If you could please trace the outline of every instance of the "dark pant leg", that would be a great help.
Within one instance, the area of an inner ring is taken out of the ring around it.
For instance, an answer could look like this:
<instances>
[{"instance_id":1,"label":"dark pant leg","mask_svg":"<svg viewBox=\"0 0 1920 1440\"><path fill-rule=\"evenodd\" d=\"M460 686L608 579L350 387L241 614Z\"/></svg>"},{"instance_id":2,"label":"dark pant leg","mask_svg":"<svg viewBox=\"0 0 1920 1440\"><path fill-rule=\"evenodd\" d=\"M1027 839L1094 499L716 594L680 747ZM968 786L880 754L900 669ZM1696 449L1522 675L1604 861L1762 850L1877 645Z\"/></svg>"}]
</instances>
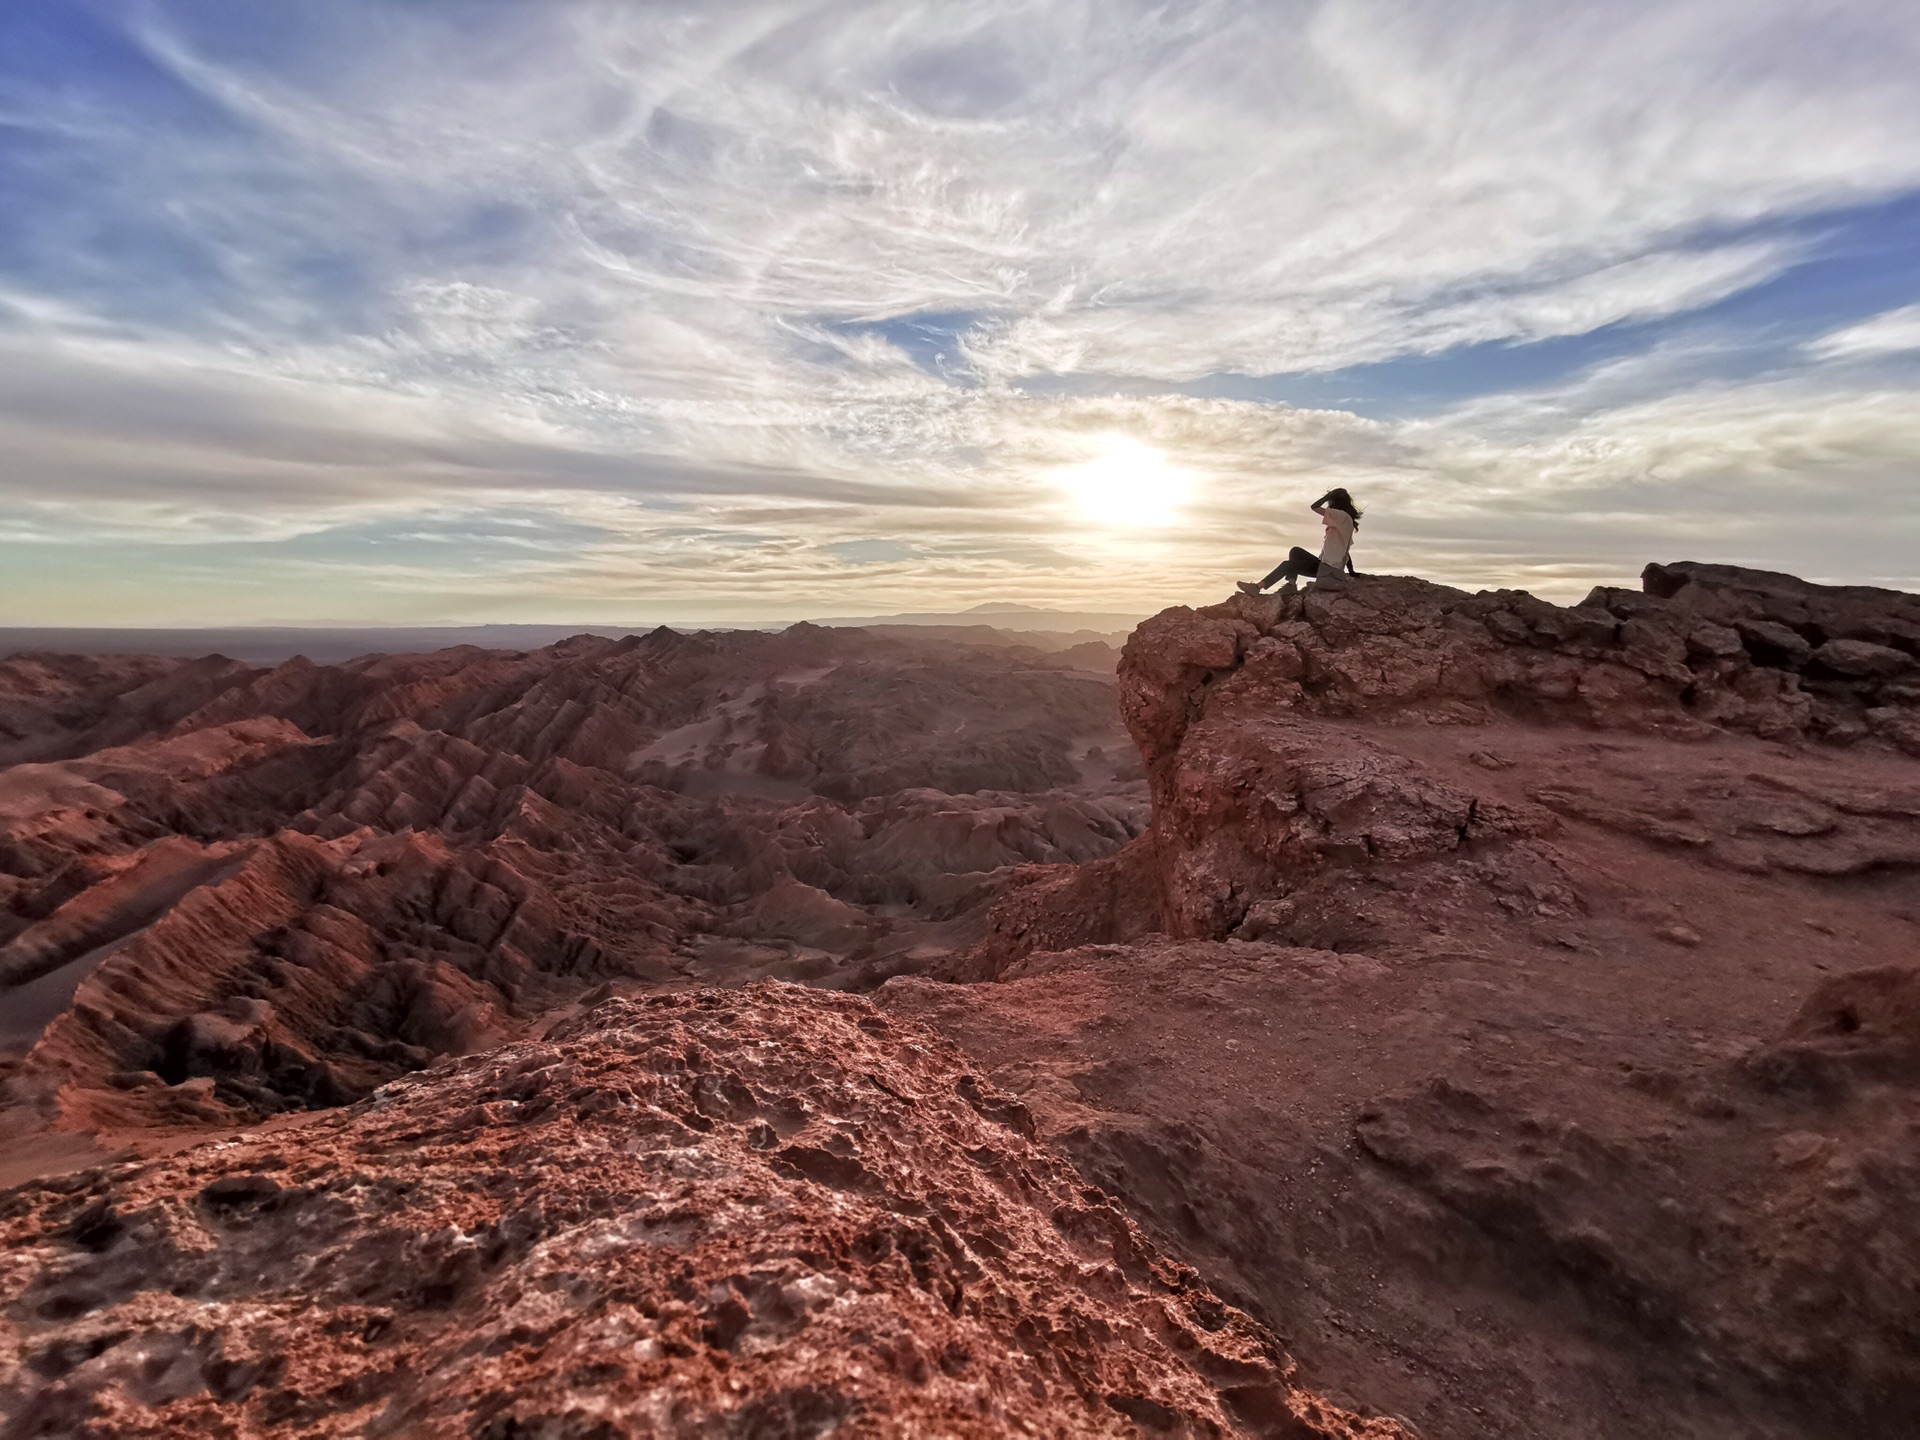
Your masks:
<instances>
[{"instance_id":1,"label":"dark pant leg","mask_svg":"<svg viewBox=\"0 0 1920 1440\"><path fill-rule=\"evenodd\" d=\"M1287 558L1260 583L1263 590L1282 579L1315 576L1318 570L1318 560L1316 556L1301 547L1293 547Z\"/></svg>"}]
</instances>

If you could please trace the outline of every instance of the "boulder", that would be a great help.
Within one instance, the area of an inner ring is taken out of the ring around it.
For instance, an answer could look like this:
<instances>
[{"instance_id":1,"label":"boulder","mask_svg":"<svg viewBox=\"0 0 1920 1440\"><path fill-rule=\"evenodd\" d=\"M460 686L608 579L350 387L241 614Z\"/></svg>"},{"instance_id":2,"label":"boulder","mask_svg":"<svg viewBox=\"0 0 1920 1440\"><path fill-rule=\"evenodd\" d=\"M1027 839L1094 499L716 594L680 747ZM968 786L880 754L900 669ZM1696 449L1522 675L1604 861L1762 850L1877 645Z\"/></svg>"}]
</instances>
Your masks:
<instances>
[{"instance_id":1,"label":"boulder","mask_svg":"<svg viewBox=\"0 0 1920 1440\"><path fill-rule=\"evenodd\" d=\"M1886 678L1903 672L1914 664L1913 657L1898 649L1861 640L1837 639L1827 641L1812 652L1811 662L1841 675L1863 678Z\"/></svg>"}]
</instances>

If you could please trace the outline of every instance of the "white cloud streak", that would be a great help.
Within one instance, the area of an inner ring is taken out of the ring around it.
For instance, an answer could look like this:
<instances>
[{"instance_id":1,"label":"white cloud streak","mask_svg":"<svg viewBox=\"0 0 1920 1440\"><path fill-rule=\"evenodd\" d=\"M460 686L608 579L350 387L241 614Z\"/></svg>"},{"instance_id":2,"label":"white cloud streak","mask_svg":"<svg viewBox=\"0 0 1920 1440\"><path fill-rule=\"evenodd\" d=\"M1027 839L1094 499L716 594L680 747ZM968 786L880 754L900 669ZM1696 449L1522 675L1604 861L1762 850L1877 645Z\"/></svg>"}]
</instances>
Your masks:
<instances>
[{"instance_id":1,"label":"white cloud streak","mask_svg":"<svg viewBox=\"0 0 1920 1440\"><path fill-rule=\"evenodd\" d=\"M1849 359L1920 352L1920 303L1899 308L1874 317L1866 321L1831 332L1810 343L1807 350L1817 359Z\"/></svg>"}]
</instances>

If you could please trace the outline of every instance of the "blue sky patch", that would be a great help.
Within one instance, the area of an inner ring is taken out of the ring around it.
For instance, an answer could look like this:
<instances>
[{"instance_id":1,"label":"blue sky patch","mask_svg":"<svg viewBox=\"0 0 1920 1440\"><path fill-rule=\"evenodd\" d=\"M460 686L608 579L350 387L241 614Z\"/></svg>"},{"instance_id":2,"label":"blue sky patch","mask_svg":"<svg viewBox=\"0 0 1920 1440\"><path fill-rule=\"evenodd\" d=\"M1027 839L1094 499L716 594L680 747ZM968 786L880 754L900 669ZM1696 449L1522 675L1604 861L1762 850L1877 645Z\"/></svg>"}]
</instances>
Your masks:
<instances>
[{"instance_id":1,"label":"blue sky patch","mask_svg":"<svg viewBox=\"0 0 1920 1440\"><path fill-rule=\"evenodd\" d=\"M971 383L974 377L961 347L962 338L989 319L983 311L926 311L869 321L831 320L827 327L845 334L876 334L908 355L917 366L928 373L956 383Z\"/></svg>"}]
</instances>

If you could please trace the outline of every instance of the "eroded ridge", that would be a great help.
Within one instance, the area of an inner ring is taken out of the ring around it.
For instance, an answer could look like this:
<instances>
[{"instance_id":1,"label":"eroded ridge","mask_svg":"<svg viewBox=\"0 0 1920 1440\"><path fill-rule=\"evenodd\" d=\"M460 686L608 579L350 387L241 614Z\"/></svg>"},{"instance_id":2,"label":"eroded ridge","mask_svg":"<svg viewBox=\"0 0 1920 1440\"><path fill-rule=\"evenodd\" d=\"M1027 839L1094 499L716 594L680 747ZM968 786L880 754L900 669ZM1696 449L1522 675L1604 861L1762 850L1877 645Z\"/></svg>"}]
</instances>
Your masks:
<instances>
[{"instance_id":1,"label":"eroded ridge","mask_svg":"<svg viewBox=\"0 0 1920 1440\"><path fill-rule=\"evenodd\" d=\"M436 1059L522 1038L596 986L732 984L770 976L858 990L901 970L940 972L983 933L985 908L1016 864L1109 855L1145 824L1144 783L1113 704L1112 651L1097 643L1065 653L800 626L779 634L586 636L528 653L474 649L259 669L229 661L17 654L0 664L0 1139L59 1145L76 1132L128 1137L160 1127L232 1124L348 1101Z\"/></svg>"},{"instance_id":2,"label":"eroded ridge","mask_svg":"<svg viewBox=\"0 0 1920 1440\"><path fill-rule=\"evenodd\" d=\"M5 1201L0 1413L18 1436L391 1435L1261 1435L1386 1440L1409 1434L1392 1420L1356 1418L1295 1387L1275 1338L1154 1246L1115 1204L1032 1138L1032 1118L941 1040L856 998L769 982L741 990L609 1002L550 1038L439 1066L290 1132L206 1145L165 1161L82 1173L14 1191Z\"/></svg>"},{"instance_id":3,"label":"eroded ridge","mask_svg":"<svg viewBox=\"0 0 1920 1440\"><path fill-rule=\"evenodd\" d=\"M1864 587L1828 587L1773 573L1683 562L1647 566L1643 591L1598 588L1578 606L1560 608L1523 592L1461 592L1408 577L1372 577L1261 598L1238 595L1219 606L1164 611L1137 629L1122 660L1122 708L1150 763L1176 741L1194 706L1193 686L1243 668L1268 705L1324 716L1387 715L1460 724L1507 716L1688 736L1719 726L1779 739L1818 737L1843 746L1875 735L1920 754L1920 597Z\"/></svg>"},{"instance_id":4,"label":"eroded ridge","mask_svg":"<svg viewBox=\"0 0 1920 1440\"><path fill-rule=\"evenodd\" d=\"M1120 707L1147 768L1154 815L1150 832L1110 858L1072 870L1030 868L999 902L971 972L989 975L1023 953L1160 932L1186 937L1292 935L1304 943L1355 943L1380 928L1339 922L1312 896L1358 868L1476 859L1488 888L1541 900L1568 892L1550 848L1539 843L1569 816L1712 852L1731 866L1863 871L1920 864L1920 809L1910 792L1865 782L1845 787L1813 767L1778 766L1779 750L1747 751L1727 765L1718 798L1650 794L1646 776L1610 775L1596 792L1592 765L1496 778L1516 762L1484 745L1467 777L1439 766L1409 731L1470 734L1586 730L1616 736L1615 753L1670 754L1671 743L1740 735L1835 756L1920 754L1920 597L1856 587L1825 587L1765 572L1684 563L1648 566L1645 592L1598 589L1579 606L1560 608L1522 592L1462 592L1408 577L1364 577L1336 586L1160 612L1133 632L1118 668Z\"/></svg>"}]
</instances>

